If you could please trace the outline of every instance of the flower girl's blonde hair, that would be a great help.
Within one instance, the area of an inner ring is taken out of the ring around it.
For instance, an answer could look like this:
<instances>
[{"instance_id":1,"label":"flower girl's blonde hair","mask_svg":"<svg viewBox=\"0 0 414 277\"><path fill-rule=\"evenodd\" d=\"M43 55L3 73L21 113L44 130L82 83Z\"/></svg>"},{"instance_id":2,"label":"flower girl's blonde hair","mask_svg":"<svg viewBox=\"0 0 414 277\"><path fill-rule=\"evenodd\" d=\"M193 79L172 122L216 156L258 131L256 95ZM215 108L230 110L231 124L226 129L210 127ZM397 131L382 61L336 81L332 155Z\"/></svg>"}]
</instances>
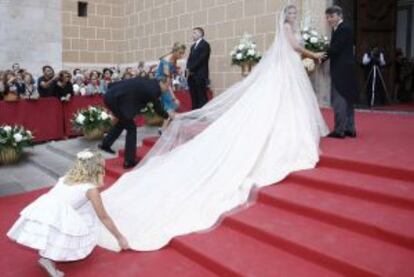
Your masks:
<instances>
[{"instance_id":1,"label":"flower girl's blonde hair","mask_svg":"<svg viewBox=\"0 0 414 277\"><path fill-rule=\"evenodd\" d=\"M105 172L104 163L104 159L102 155L99 151L91 149L85 149L77 154L77 157L73 165L65 176L64 181L69 185L73 185L81 183L91 183L97 186L103 185L103 179Z\"/></svg>"}]
</instances>

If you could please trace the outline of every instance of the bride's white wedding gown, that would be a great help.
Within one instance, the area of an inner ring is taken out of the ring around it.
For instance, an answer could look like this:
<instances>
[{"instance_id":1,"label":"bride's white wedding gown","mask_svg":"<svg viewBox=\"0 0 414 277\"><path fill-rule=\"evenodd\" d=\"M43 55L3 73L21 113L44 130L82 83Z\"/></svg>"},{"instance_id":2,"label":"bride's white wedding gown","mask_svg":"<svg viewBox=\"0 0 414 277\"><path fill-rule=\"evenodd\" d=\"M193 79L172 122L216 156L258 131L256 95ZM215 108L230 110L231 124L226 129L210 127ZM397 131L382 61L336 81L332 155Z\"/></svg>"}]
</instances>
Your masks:
<instances>
[{"instance_id":1,"label":"bride's white wedding gown","mask_svg":"<svg viewBox=\"0 0 414 277\"><path fill-rule=\"evenodd\" d=\"M210 228L216 223L222 214L246 202L253 187L260 187L278 182L294 171L313 168L319 160L319 138L327 134L327 128L321 114L310 82L300 57L289 44L282 27L285 17L281 16L278 33L273 45L248 77L230 88L199 110L180 115L171 125L141 165L133 171L125 174L111 187L102 193L104 205L116 224L127 239L132 249L144 251L156 250L166 245L173 237ZM116 239L102 226L98 245L118 252L119 248Z\"/></svg>"}]
</instances>

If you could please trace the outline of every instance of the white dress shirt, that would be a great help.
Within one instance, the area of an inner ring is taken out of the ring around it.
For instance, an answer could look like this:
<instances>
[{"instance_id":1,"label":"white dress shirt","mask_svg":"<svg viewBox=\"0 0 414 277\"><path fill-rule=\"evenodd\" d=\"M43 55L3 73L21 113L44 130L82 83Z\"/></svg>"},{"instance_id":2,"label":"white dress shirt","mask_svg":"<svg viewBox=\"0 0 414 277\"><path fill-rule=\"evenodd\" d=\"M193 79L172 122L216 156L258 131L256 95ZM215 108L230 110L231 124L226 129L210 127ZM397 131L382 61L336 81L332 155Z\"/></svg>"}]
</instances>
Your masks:
<instances>
[{"instance_id":1,"label":"white dress shirt","mask_svg":"<svg viewBox=\"0 0 414 277\"><path fill-rule=\"evenodd\" d=\"M340 24L343 23L343 19L342 18L334 28L334 31L336 31Z\"/></svg>"},{"instance_id":2,"label":"white dress shirt","mask_svg":"<svg viewBox=\"0 0 414 277\"><path fill-rule=\"evenodd\" d=\"M199 38L201 39L198 39L195 43L194 49L196 49L198 45L203 39L204 38Z\"/></svg>"}]
</instances>

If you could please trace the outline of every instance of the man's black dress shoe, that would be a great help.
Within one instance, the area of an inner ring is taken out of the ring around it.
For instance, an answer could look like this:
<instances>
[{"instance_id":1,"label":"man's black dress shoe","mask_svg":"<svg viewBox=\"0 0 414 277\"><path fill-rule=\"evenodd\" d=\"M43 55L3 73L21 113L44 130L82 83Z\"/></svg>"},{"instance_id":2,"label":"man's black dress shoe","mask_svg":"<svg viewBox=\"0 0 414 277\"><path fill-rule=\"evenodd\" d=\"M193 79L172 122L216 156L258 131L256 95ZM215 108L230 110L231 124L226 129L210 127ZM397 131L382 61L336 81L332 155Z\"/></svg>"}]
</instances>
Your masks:
<instances>
[{"instance_id":1,"label":"man's black dress shoe","mask_svg":"<svg viewBox=\"0 0 414 277\"><path fill-rule=\"evenodd\" d=\"M357 136L356 131L345 131L345 136L353 138L356 138Z\"/></svg>"},{"instance_id":2,"label":"man's black dress shoe","mask_svg":"<svg viewBox=\"0 0 414 277\"><path fill-rule=\"evenodd\" d=\"M125 161L123 165L124 169L127 169L135 167L138 163L137 161Z\"/></svg>"},{"instance_id":3,"label":"man's black dress shoe","mask_svg":"<svg viewBox=\"0 0 414 277\"><path fill-rule=\"evenodd\" d=\"M327 137L340 139L344 139L345 138L345 134L341 133L339 133L334 131L330 133L329 133Z\"/></svg>"},{"instance_id":4,"label":"man's black dress shoe","mask_svg":"<svg viewBox=\"0 0 414 277\"><path fill-rule=\"evenodd\" d=\"M117 153L109 147L106 147L101 144L98 144L98 148L105 152L112 154L113 154Z\"/></svg>"}]
</instances>

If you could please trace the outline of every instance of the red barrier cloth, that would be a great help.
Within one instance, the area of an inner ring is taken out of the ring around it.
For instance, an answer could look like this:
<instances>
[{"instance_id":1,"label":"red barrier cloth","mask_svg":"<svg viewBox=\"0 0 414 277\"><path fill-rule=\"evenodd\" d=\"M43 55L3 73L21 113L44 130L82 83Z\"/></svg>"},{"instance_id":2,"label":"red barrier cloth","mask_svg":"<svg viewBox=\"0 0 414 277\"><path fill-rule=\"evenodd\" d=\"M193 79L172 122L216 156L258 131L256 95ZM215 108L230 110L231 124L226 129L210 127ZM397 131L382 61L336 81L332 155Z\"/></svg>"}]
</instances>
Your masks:
<instances>
[{"instance_id":1,"label":"red barrier cloth","mask_svg":"<svg viewBox=\"0 0 414 277\"><path fill-rule=\"evenodd\" d=\"M37 142L62 139L64 137L62 105L58 99L53 97L49 97L36 100L20 100L16 102L8 102L0 101L0 125L8 124L9 125L21 125L32 132L35 137L34 141Z\"/></svg>"}]
</instances>

